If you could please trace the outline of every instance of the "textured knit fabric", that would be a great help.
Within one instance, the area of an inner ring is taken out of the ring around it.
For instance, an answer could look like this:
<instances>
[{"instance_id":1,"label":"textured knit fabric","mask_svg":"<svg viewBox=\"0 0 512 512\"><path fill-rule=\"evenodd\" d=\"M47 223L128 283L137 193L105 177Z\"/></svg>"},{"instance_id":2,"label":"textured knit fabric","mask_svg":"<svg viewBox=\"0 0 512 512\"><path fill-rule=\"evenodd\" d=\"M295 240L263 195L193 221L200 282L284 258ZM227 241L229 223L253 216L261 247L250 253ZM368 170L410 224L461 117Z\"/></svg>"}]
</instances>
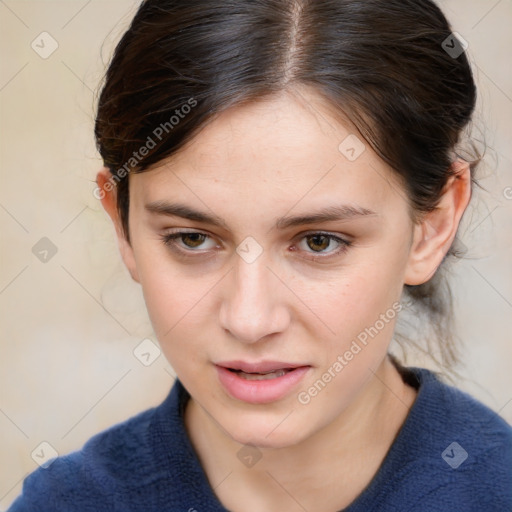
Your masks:
<instances>
[{"instance_id":1,"label":"textured knit fabric","mask_svg":"<svg viewBox=\"0 0 512 512\"><path fill-rule=\"evenodd\" d=\"M463 392L445 384L433 372L415 367L401 370L403 379L418 388L418 396L379 470L368 486L345 512L392 512L512 512L512 428L491 410ZM7 512L164 512L214 512L226 511L212 490L184 428L183 413L189 395L178 379L165 401L159 406L142 413L91 438L80 451L57 458L46 469L40 468L26 478L22 493ZM245 510L242 503L236 512Z\"/></svg>"}]
</instances>

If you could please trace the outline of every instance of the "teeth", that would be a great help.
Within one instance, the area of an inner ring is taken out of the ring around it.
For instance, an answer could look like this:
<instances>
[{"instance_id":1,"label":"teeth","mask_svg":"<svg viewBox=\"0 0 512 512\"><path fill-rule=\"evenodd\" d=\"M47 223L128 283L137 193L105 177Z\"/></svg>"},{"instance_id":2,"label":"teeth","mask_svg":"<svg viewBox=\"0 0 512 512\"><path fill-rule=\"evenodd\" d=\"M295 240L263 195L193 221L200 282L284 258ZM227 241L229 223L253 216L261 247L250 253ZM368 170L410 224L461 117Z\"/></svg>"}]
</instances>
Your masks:
<instances>
[{"instance_id":1,"label":"teeth","mask_svg":"<svg viewBox=\"0 0 512 512\"><path fill-rule=\"evenodd\" d=\"M280 377L286 374L289 370L280 369L262 374L258 373L246 373L242 371L235 372L241 377L247 380L266 380Z\"/></svg>"}]
</instances>

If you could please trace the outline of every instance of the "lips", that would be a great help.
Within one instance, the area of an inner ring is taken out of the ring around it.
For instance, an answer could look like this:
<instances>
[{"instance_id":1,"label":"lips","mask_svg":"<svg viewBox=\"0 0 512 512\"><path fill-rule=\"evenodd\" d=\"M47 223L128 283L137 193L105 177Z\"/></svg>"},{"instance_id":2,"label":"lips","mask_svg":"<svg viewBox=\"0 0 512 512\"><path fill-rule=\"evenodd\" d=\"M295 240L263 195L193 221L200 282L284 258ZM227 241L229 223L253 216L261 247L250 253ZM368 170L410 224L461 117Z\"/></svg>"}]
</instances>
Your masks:
<instances>
[{"instance_id":1,"label":"lips","mask_svg":"<svg viewBox=\"0 0 512 512\"><path fill-rule=\"evenodd\" d=\"M242 401L257 404L267 403L278 400L287 396L310 369L310 365L271 361L265 361L257 363L253 363L242 361L229 361L216 364L219 380L230 396Z\"/></svg>"}]
</instances>

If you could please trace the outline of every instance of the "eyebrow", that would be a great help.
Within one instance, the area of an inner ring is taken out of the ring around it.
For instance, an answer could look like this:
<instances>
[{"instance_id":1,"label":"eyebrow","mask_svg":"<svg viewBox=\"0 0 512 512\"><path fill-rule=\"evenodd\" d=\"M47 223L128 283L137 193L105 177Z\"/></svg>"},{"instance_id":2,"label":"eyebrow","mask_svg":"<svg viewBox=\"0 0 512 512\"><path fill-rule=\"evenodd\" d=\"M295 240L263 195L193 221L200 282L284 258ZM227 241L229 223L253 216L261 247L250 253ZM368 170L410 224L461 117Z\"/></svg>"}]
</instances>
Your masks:
<instances>
[{"instance_id":1,"label":"eyebrow","mask_svg":"<svg viewBox=\"0 0 512 512\"><path fill-rule=\"evenodd\" d=\"M315 212L295 216L281 217L276 222L274 228L282 230L293 227L309 224L320 223L334 221L340 221L369 216L379 215L372 210L360 206L344 205L337 206L330 206ZM196 210L186 205L178 203L171 203L164 201L155 201L145 205L145 210L154 214L179 217L187 220L200 222L228 230L229 229L224 220L217 215Z\"/></svg>"}]
</instances>

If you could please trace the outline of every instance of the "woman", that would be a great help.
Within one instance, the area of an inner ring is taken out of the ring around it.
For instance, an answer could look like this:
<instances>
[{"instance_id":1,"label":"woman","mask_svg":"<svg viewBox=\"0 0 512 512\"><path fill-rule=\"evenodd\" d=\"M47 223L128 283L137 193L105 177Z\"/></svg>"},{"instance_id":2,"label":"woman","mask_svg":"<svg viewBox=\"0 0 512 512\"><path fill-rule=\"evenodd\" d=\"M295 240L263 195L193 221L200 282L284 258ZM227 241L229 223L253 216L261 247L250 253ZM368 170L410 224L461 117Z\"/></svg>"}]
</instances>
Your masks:
<instances>
[{"instance_id":1,"label":"woman","mask_svg":"<svg viewBox=\"0 0 512 512\"><path fill-rule=\"evenodd\" d=\"M9 510L229 511L345 511L512 510L512 428L492 411L423 368L404 368L388 351L400 310L423 303L435 313L440 300L435 278L445 258L453 253L458 226L469 202L477 162L460 158L460 142L475 107L476 91L463 43L455 36L441 11L429 0L231 0L145 0L116 49L99 100L95 134L105 166L97 175L97 195L116 227L122 257L134 280L141 284L155 334L178 378L164 403L92 438L81 451L55 459L26 479L23 493ZM439 347L448 360L452 350L448 336L440 328Z\"/></svg>"}]
</instances>

